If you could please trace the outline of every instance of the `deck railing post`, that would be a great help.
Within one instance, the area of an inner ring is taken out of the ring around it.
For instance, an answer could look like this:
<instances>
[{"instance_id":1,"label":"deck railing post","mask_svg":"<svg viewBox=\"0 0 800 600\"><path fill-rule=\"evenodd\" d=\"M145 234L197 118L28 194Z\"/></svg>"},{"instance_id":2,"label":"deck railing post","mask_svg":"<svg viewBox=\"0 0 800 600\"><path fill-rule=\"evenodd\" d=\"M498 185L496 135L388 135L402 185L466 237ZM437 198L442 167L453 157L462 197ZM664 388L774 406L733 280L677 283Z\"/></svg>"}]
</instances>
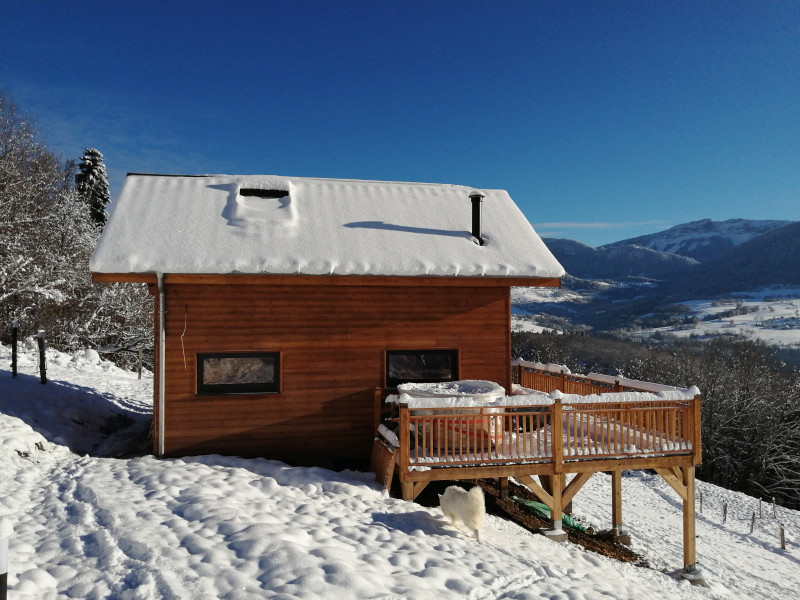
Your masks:
<instances>
[{"instance_id":1,"label":"deck railing post","mask_svg":"<svg viewBox=\"0 0 800 600\"><path fill-rule=\"evenodd\" d=\"M375 387L373 401L374 401L373 408L373 416L374 426L376 430L382 421L382 387Z\"/></svg>"},{"instance_id":2,"label":"deck railing post","mask_svg":"<svg viewBox=\"0 0 800 600\"><path fill-rule=\"evenodd\" d=\"M562 473L563 457L563 414L561 400L557 398L552 406L551 425L551 437L552 453L554 465L554 473Z\"/></svg>"},{"instance_id":3,"label":"deck railing post","mask_svg":"<svg viewBox=\"0 0 800 600\"><path fill-rule=\"evenodd\" d=\"M410 457L410 424L409 409L407 404L401 403L398 405L399 413L399 439L400 443L399 470L398 474L401 485L401 492L403 499L409 501L413 500L413 482L407 480Z\"/></svg>"},{"instance_id":4,"label":"deck railing post","mask_svg":"<svg viewBox=\"0 0 800 600\"><path fill-rule=\"evenodd\" d=\"M694 398L692 403L693 407L692 424L692 443L693 461L696 466L702 463L702 440L701 417L701 397L698 393Z\"/></svg>"}]
</instances>

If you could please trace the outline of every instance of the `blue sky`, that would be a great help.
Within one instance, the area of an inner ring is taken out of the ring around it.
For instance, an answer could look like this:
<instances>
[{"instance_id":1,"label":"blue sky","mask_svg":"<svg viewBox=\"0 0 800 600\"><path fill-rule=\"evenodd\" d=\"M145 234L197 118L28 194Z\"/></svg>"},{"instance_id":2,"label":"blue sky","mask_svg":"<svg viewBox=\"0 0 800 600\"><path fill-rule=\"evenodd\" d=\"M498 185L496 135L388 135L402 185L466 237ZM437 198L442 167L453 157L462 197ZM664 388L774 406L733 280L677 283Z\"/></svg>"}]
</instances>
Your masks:
<instances>
[{"instance_id":1,"label":"blue sky","mask_svg":"<svg viewBox=\"0 0 800 600\"><path fill-rule=\"evenodd\" d=\"M35 120L45 142L63 157L79 157L85 147L97 147L105 156L113 194L118 194L125 172L272 174L319 177L439 182L507 189L542 236L565 237L600 245L703 218L800 219L800 3L795 0L656 2L646 0L491 2L406 1L234 2L186 1L40 2L0 0L0 88Z\"/></svg>"}]
</instances>

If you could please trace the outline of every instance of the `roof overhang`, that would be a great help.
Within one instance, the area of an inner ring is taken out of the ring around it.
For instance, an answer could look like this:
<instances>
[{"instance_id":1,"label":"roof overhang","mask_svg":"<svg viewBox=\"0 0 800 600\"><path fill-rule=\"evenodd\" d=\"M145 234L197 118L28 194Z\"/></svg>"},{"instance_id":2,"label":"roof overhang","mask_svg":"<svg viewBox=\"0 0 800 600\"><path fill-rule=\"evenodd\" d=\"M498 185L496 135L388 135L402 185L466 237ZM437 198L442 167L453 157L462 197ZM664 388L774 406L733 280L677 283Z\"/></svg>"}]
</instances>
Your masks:
<instances>
[{"instance_id":1,"label":"roof overhang","mask_svg":"<svg viewBox=\"0 0 800 600\"><path fill-rule=\"evenodd\" d=\"M561 287L561 278L501 277L468 277L422 276L402 277L398 276L340 275L210 274L189 274L169 273L164 275L164 284L240 285L284 285L367 286L404 287L429 286L450 287ZM153 273L92 273L92 281L97 282L112 282L157 284L157 275Z\"/></svg>"}]
</instances>

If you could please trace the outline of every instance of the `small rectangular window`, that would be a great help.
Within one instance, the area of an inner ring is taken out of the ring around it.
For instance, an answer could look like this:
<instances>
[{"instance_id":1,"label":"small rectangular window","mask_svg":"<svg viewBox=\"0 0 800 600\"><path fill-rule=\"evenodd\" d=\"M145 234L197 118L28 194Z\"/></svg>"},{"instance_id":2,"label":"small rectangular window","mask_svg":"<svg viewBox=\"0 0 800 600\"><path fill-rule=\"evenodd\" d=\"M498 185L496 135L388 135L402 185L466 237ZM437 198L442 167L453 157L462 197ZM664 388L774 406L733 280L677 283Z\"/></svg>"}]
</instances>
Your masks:
<instances>
[{"instance_id":1,"label":"small rectangular window","mask_svg":"<svg viewBox=\"0 0 800 600\"><path fill-rule=\"evenodd\" d=\"M279 392L279 353L247 352L243 353L225 353L197 354L197 394L226 394L271 393Z\"/></svg>"},{"instance_id":2,"label":"small rectangular window","mask_svg":"<svg viewBox=\"0 0 800 600\"><path fill-rule=\"evenodd\" d=\"M458 352L454 350L392 350L386 352L386 388L394 388L403 383L429 383L447 381L453 381L458 379Z\"/></svg>"}]
</instances>

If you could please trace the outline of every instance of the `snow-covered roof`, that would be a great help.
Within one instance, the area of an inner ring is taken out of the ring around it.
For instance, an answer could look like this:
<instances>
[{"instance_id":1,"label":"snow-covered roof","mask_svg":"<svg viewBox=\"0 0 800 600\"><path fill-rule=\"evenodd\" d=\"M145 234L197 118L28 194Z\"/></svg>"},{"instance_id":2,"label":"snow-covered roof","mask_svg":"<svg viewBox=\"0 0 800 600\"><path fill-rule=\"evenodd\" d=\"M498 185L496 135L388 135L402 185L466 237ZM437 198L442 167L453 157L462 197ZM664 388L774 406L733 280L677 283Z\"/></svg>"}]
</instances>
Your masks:
<instances>
[{"instance_id":1,"label":"snow-covered roof","mask_svg":"<svg viewBox=\"0 0 800 600\"><path fill-rule=\"evenodd\" d=\"M474 188L455 185L302 178L279 176L172 176L129 174L91 259L90 268L94 273L273 274L559 278L565 272L505 190L480 190L483 196L481 232L485 245L474 244L471 232L472 209L469 197Z\"/></svg>"}]
</instances>

